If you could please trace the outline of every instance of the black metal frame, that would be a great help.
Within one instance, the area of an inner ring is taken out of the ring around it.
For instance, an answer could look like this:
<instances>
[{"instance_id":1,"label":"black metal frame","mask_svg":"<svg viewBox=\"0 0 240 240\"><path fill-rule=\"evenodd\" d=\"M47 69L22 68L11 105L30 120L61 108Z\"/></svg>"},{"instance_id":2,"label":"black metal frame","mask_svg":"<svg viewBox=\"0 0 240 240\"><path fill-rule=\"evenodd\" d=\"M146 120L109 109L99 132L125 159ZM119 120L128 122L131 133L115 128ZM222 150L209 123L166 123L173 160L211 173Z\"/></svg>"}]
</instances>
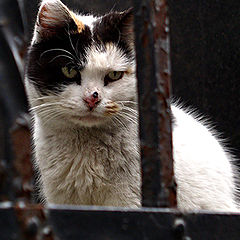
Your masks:
<instances>
[{"instance_id":1,"label":"black metal frame","mask_svg":"<svg viewBox=\"0 0 240 240\"><path fill-rule=\"evenodd\" d=\"M50 206L44 210L39 207L22 207L0 206L0 220L1 240L36 240L40 239L45 240L77 240L82 239L93 240L97 239L102 240L134 240L138 239L149 240L165 239L174 240L233 240L239 240L240 232L239 224L240 216L236 214L202 212L190 213L182 213L173 209L143 208L136 210L119 208L68 206Z\"/></svg>"}]
</instances>

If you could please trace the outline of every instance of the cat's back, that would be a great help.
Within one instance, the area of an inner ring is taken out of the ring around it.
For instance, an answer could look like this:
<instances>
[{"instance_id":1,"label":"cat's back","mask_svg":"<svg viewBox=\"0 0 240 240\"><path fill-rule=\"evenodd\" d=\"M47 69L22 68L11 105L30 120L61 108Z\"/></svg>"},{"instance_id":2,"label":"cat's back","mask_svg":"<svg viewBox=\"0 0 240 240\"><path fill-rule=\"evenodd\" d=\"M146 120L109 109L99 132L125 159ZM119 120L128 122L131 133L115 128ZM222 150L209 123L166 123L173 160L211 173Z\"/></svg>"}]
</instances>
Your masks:
<instances>
[{"instance_id":1,"label":"cat's back","mask_svg":"<svg viewBox=\"0 0 240 240\"><path fill-rule=\"evenodd\" d=\"M214 133L207 125L204 121L194 117L191 113L187 112L176 106L172 105L171 107L173 116L173 145L174 167L176 179L178 186L177 190L178 196L178 204L180 208L184 210L201 209L206 209L217 210L221 209L224 211L236 210L235 196L236 192L236 186L234 176L234 168L231 155L227 153L219 140Z\"/></svg>"}]
</instances>

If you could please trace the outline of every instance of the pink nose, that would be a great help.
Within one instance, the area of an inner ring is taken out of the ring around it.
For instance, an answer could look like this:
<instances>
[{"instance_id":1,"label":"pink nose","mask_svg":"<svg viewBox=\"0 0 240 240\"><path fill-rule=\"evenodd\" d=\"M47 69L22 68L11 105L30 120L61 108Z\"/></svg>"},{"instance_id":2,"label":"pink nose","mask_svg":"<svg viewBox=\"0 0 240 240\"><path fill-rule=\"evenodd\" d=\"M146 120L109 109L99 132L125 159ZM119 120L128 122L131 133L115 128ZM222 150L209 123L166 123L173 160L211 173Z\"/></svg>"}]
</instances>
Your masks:
<instances>
[{"instance_id":1,"label":"pink nose","mask_svg":"<svg viewBox=\"0 0 240 240\"><path fill-rule=\"evenodd\" d=\"M94 92L94 93L83 99L88 106L90 110L90 111L100 102L98 94L98 92Z\"/></svg>"}]
</instances>

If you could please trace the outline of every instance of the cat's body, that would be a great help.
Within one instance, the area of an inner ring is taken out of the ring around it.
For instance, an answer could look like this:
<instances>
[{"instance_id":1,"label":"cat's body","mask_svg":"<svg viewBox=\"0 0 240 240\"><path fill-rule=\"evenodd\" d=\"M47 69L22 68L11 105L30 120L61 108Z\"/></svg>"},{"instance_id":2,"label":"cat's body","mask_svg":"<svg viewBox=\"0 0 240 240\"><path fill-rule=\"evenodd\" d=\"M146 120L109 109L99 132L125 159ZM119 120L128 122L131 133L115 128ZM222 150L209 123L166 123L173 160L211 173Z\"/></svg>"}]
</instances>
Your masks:
<instances>
[{"instance_id":1,"label":"cat's body","mask_svg":"<svg viewBox=\"0 0 240 240\"><path fill-rule=\"evenodd\" d=\"M135 207L140 206L140 172L138 146L136 145L137 133L137 129L133 124L129 125L129 129L116 128L116 126L109 126L105 128L63 128L59 129L52 126L47 127L43 127L41 121L36 121L34 138L36 142L36 161L41 173L43 184L43 192L47 202L66 204L99 205L114 206L126 206Z\"/></svg>"},{"instance_id":2,"label":"cat's body","mask_svg":"<svg viewBox=\"0 0 240 240\"><path fill-rule=\"evenodd\" d=\"M129 11L121 13L111 13L103 17L79 16L71 12L58 0L45 0L41 5L30 50L26 71L26 87L34 118L35 163L40 172L40 180L43 196L46 201L51 203L137 207L141 206L141 191L140 162L138 131L138 121L135 67L132 30L132 15ZM176 179L178 185L177 192L178 207L183 210L209 209L223 211L237 211L236 194L237 190L234 178L234 169L231 156L226 153L217 140L206 127L176 106L172 106L173 120L173 143L174 167Z\"/></svg>"}]
</instances>

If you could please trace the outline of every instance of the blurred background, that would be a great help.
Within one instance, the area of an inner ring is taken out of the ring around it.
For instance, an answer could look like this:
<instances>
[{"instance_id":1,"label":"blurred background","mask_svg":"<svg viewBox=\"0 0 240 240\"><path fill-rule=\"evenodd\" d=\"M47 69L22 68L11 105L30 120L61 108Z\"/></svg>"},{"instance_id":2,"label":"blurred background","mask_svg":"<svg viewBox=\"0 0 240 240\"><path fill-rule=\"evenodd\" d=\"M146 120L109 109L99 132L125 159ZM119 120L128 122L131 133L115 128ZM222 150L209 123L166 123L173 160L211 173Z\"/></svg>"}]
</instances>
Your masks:
<instances>
[{"instance_id":1,"label":"blurred background","mask_svg":"<svg viewBox=\"0 0 240 240\"><path fill-rule=\"evenodd\" d=\"M220 0L169 0L171 65L172 85L172 92L175 99L180 99L185 105L192 107L212 121L216 130L220 132L222 137L227 140L227 145L235 156L240 160L240 93L240 69L239 65L240 53L240 31L239 27L240 19L240 2L233 0L224 1ZM28 106L23 84L24 68L24 61L31 36L39 2L35 0L0 0L0 201L10 200L12 201L21 200L25 202L37 202L34 192L34 177L31 159L30 118L27 112ZM131 0L70 0L62 1L72 9L85 13L103 14L112 10L124 10L133 5Z\"/></svg>"}]
</instances>

